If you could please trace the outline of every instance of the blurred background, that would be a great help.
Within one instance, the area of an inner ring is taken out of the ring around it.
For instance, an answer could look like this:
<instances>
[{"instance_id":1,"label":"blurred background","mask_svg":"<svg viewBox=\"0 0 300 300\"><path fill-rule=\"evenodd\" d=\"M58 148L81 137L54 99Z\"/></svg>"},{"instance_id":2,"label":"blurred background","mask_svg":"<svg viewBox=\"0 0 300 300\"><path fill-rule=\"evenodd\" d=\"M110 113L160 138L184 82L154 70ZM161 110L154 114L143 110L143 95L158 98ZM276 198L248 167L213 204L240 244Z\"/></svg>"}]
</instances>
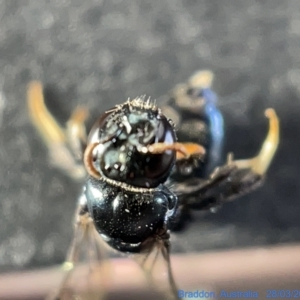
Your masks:
<instances>
[{"instance_id":1,"label":"blurred background","mask_svg":"<svg viewBox=\"0 0 300 300\"><path fill-rule=\"evenodd\" d=\"M158 100L176 84L186 80L195 70L210 69L215 73L214 89L220 96L219 102L226 122L226 152L233 151L237 158L249 157L256 154L267 132L267 122L263 111L270 106L276 109L281 121L281 141L279 149L264 186L251 194L227 205L214 214L194 213L192 222L188 224L185 231L173 237L173 251L182 253L300 242L300 208L298 179L300 160L298 136L300 124L300 2L296 0L250 0L246 1L232 0L172 0L150 1L92 0L88 1L70 0L7 0L0 3L0 174L0 272L49 266L62 262L71 239L73 211L81 187L49 164L47 150L29 120L26 105L26 86L30 80L37 79L43 82L46 88L47 105L62 123L67 120L72 110L79 104L89 108L95 121L97 115L116 104L133 97L146 94Z\"/></svg>"}]
</instances>

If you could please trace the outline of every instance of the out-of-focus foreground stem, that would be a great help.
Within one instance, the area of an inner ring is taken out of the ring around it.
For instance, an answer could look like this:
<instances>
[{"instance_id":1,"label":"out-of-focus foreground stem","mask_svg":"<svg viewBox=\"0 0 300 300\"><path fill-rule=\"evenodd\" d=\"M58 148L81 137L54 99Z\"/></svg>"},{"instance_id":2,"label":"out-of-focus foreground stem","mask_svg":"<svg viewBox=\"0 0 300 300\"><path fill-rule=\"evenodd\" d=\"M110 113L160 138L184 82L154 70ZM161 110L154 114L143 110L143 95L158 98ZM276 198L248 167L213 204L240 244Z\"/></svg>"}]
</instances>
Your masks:
<instances>
[{"instance_id":1,"label":"out-of-focus foreground stem","mask_svg":"<svg viewBox=\"0 0 300 300\"><path fill-rule=\"evenodd\" d=\"M228 291L239 290L251 290L259 292L259 299L265 299L267 294L267 290L277 289L298 289L300 292L300 245L290 245L270 248L255 248L243 250L235 250L211 253L180 255L173 255L171 259L176 280L178 284L178 288L187 291L191 291L203 289L219 292L224 289ZM55 288L61 279L61 273L57 267L55 268L24 272L4 274L0 275L0 300L37 299L42 299L50 290ZM112 270L114 275L108 280L108 289L111 293L109 299L127 299L125 295L132 298L135 294L138 299L147 299L147 285L138 266L131 259L114 259L112 262Z\"/></svg>"}]
</instances>

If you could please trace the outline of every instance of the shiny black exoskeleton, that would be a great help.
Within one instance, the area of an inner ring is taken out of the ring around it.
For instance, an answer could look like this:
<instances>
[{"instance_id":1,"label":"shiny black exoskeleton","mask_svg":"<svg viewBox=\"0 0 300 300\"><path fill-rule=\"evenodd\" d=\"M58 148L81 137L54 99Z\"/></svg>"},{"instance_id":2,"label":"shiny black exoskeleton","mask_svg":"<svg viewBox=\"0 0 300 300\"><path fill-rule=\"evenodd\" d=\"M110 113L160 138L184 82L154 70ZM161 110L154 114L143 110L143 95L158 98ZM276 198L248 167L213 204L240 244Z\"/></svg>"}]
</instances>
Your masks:
<instances>
[{"instance_id":1,"label":"shiny black exoskeleton","mask_svg":"<svg viewBox=\"0 0 300 300\"><path fill-rule=\"evenodd\" d=\"M119 187L116 187L106 182L97 180L90 177L86 183L84 192L87 199L88 209L94 221L95 226L103 238L109 245L118 250L124 252L139 252L143 250L143 243L150 237L152 237L164 227L169 217L173 215L177 202L176 196L170 192L167 188L161 185L154 192L139 193L127 191Z\"/></svg>"},{"instance_id":2,"label":"shiny black exoskeleton","mask_svg":"<svg viewBox=\"0 0 300 300\"><path fill-rule=\"evenodd\" d=\"M85 184L84 191L87 201L88 210L94 222L96 228L106 242L115 249L125 252L139 252L143 250L143 243L166 227L168 220L174 213L178 198L163 184L170 175L176 159L176 151L170 150L154 154L148 152L148 146L157 143L164 143L171 144L177 141L173 126L151 101L146 102L142 99L137 99L118 106L103 115L92 128L88 138L88 144L98 143L93 150L93 165L100 175L101 181L90 177Z\"/></svg>"},{"instance_id":3,"label":"shiny black exoskeleton","mask_svg":"<svg viewBox=\"0 0 300 300\"><path fill-rule=\"evenodd\" d=\"M176 141L174 129L165 116L150 102L146 103L143 99L137 99L119 106L106 113L96 122L91 131L88 138L88 143L100 142L95 159L95 163L100 174L104 177L136 187L149 188L153 188L166 181L175 163L175 157L176 155L174 151L168 151L158 154L145 153L147 146L156 143L164 143L171 144Z\"/></svg>"}]
</instances>

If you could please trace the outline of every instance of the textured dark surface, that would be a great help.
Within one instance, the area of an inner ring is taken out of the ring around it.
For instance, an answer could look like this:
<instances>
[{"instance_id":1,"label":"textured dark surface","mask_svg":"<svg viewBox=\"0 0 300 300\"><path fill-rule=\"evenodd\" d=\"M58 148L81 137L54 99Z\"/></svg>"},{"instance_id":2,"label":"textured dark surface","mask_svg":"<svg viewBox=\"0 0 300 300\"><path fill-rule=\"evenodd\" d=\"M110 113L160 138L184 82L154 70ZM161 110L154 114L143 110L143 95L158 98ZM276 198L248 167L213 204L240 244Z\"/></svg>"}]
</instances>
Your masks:
<instances>
[{"instance_id":1,"label":"textured dark surface","mask_svg":"<svg viewBox=\"0 0 300 300\"><path fill-rule=\"evenodd\" d=\"M300 241L299 165L300 161L298 134L300 127L299 115L300 111L300 2L296 0L283 1L279 0L249 1L232 0L218 1L214 0L198 1L193 0L129 1L112 0L108 1L33 0L27 1L6 0L0 3L0 137L1 141L0 160L0 270L24 269L54 264L62 261L71 237L71 222L76 200L80 187L49 165L46 148L30 123L27 115L25 97L27 83L32 79L38 79L45 83L47 90L47 100L52 110L60 120L65 121L72 110L80 103L90 108L93 116L117 103L122 102L128 98L146 94L158 99L177 83L184 80L197 69L208 68L216 73L215 89L220 96L220 104L226 120L226 150L235 152L237 158L255 155L264 137L268 126L263 114L264 108L275 107L281 120L281 145L264 187L241 200L229 204L215 214L195 215L194 221L185 232L174 237L174 251L197 251L213 249L294 242Z\"/></svg>"}]
</instances>

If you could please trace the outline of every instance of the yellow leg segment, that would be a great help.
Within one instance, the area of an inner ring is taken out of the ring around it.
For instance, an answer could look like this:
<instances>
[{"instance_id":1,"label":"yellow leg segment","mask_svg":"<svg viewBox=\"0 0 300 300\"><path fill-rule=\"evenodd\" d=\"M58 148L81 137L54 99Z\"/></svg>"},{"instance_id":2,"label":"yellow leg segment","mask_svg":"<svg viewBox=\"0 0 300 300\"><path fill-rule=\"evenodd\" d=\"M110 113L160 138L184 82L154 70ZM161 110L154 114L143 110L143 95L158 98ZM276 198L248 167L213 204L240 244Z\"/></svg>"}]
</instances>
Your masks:
<instances>
[{"instance_id":1,"label":"yellow leg segment","mask_svg":"<svg viewBox=\"0 0 300 300\"><path fill-rule=\"evenodd\" d=\"M214 76L212 72L208 70L202 70L197 72L190 77L188 81L188 85L193 88L210 88L212 84Z\"/></svg>"},{"instance_id":2,"label":"yellow leg segment","mask_svg":"<svg viewBox=\"0 0 300 300\"><path fill-rule=\"evenodd\" d=\"M77 107L72 114L68 122L67 121L66 133L69 144L76 158L78 159L82 158L82 146L86 144L87 136L86 132L85 121L88 117L88 110L83 107Z\"/></svg>"},{"instance_id":3,"label":"yellow leg segment","mask_svg":"<svg viewBox=\"0 0 300 300\"><path fill-rule=\"evenodd\" d=\"M27 100L29 111L30 116L33 123L40 133L44 141L48 146L54 143L65 143L66 139L64 131L48 111L45 105L44 101L43 92L43 88L41 83L37 81L33 81L28 85L27 96Z\"/></svg>"},{"instance_id":4,"label":"yellow leg segment","mask_svg":"<svg viewBox=\"0 0 300 300\"><path fill-rule=\"evenodd\" d=\"M51 160L54 165L62 170L71 177L75 179L80 179L85 176L86 172L83 166L77 164L73 154L67 145L71 143L70 142L67 134L70 130L65 131L57 122L50 113L45 105L43 93L43 87L41 82L33 81L28 85L27 96L27 103L31 120L40 134L48 148ZM83 124L85 117L85 115L82 110L77 110L72 116L70 120L70 128L77 128L76 132L79 130L81 137L84 138L85 129ZM72 138L75 140L80 138L74 134Z\"/></svg>"},{"instance_id":5,"label":"yellow leg segment","mask_svg":"<svg viewBox=\"0 0 300 300\"><path fill-rule=\"evenodd\" d=\"M266 138L259 153L256 157L250 159L240 160L235 160L234 162L237 166L237 167L241 169L245 168L249 168L253 170L256 174L264 175L268 169L269 166L276 152L279 142L279 120L276 113L274 109L269 108L265 112L266 117L269 119L269 130Z\"/></svg>"}]
</instances>

